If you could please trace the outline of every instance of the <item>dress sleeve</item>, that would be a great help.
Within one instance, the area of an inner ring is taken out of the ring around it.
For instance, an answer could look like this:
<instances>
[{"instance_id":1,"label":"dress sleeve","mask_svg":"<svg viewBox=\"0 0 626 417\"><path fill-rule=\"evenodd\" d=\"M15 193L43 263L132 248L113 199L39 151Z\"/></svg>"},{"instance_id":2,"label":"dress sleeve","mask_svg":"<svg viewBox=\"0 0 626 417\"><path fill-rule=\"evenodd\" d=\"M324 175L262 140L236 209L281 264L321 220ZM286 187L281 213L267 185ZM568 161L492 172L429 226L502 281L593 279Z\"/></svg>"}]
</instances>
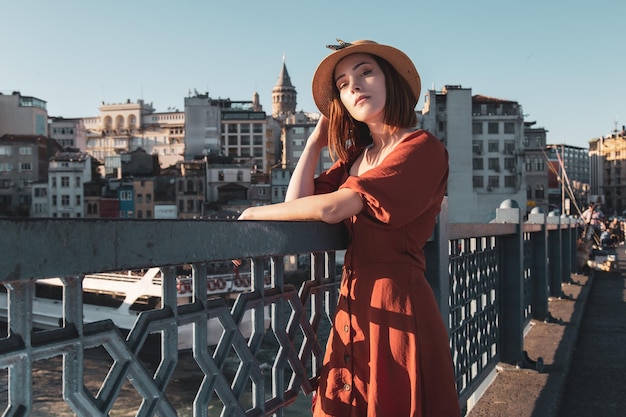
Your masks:
<instances>
[{"instance_id":1,"label":"dress sleeve","mask_svg":"<svg viewBox=\"0 0 626 417\"><path fill-rule=\"evenodd\" d=\"M437 138L426 132L422 132L414 137L407 139L398 145L385 159L379 166L368 171L359 176L350 176L339 188L348 188L362 195L364 206L363 211L366 215L392 227L400 227L417 218L436 204L440 204L447 187L448 168L448 154L446 148Z\"/></svg>"},{"instance_id":2,"label":"dress sleeve","mask_svg":"<svg viewBox=\"0 0 626 417\"><path fill-rule=\"evenodd\" d=\"M338 160L326 171L319 175L314 181L315 189L314 194L324 194L337 191L346 173L346 166L345 162Z\"/></svg>"}]
</instances>

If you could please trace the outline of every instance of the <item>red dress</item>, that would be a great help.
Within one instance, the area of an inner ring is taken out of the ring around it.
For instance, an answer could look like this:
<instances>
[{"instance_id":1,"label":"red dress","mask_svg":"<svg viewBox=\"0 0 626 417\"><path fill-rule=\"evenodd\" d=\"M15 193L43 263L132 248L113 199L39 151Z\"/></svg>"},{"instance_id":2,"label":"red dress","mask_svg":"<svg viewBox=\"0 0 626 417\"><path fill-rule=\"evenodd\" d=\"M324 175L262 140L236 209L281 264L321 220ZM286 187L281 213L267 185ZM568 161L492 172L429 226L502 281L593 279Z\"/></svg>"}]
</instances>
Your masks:
<instances>
[{"instance_id":1,"label":"red dress","mask_svg":"<svg viewBox=\"0 0 626 417\"><path fill-rule=\"evenodd\" d=\"M425 267L424 245L432 233L446 188L448 172L448 154L443 144L431 134L420 130L406 138L376 167L358 176L349 176L349 169L354 159L346 163L339 161L315 180L317 194L332 192L340 188L348 188L362 195L364 206L362 212L345 221L351 238L346 254L337 308L328 342L313 409L313 416L360 417L460 417L460 412L447 333L431 288L424 275Z\"/></svg>"}]
</instances>

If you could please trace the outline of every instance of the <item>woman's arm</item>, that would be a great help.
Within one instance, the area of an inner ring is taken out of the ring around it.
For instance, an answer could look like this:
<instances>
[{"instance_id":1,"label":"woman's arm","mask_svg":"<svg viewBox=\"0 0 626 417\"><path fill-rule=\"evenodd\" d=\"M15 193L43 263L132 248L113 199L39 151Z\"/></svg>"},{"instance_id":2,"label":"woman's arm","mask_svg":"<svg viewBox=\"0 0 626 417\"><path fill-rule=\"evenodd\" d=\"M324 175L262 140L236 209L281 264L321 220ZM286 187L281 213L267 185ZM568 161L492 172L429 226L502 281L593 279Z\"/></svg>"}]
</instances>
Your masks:
<instances>
[{"instance_id":1,"label":"woman's arm","mask_svg":"<svg viewBox=\"0 0 626 417\"><path fill-rule=\"evenodd\" d=\"M247 208L240 216L238 220L272 220L295 221L321 221L332 224L337 223L358 213L362 210L363 206L361 195L347 188L343 188L331 193L315 195L311 195L282 203Z\"/></svg>"},{"instance_id":2,"label":"woman's arm","mask_svg":"<svg viewBox=\"0 0 626 417\"><path fill-rule=\"evenodd\" d=\"M321 151L327 146L328 126L328 120L325 116L321 116L315 128L307 140L305 147L292 174L286 194L285 199L286 202L314 194L314 179Z\"/></svg>"}]
</instances>

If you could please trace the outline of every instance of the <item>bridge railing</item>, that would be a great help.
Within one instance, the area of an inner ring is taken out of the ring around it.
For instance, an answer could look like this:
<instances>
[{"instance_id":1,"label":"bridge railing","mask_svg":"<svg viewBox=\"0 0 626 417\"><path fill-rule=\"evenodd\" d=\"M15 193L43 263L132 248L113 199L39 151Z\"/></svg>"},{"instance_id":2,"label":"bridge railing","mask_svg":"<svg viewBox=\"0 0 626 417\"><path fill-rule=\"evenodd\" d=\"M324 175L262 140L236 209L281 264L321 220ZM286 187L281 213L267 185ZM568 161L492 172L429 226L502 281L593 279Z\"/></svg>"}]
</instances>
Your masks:
<instances>
[{"instance_id":1,"label":"bridge railing","mask_svg":"<svg viewBox=\"0 0 626 417\"><path fill-rule=\"evenodd\" d=\"M5 370L6 392L0 403L7 416L29 416L37 402L33 394L33 372L40 362L62 356L63 400L76 416L106 416L118 406L128 407L122 399L130 386L135 396L136 416L180 416L170 390L180 355L178 348L181 328L191 326L193 333L193 360L201 377L186 406L194 416L224 415L249 416L284 415L300 394L314 390L338 293L339 275L335 254L348 245L344 226L311 222L291 222L176 220L120 220L0 219L3 235L0 241L0 280L6 289L6 313L8 320L6 335L0 334L0 370ZM499 361L535 365L523 351L523 337L531 318L543 320L548 317L548 297L561 295L561 282L567 282L574 267L577 227L573 219L533 213L525 223L515 202L503 202L491 224L448 224L446 202L434 234L425 249L428 264L427 277L434 290L444 320L449 327L451 353L454 361L459 400L464 408L475 400L480 386L486 383ZM111 319L86 323L82 283L86 274L114 271L140 270L159 266L162 293L160 305L139 313L131 329L119 329ZM238 293L231 304L224 298L207 296L207 272L214 261L251 260L251 290ZM64 286L58 328L41 331L35 330L38 279L60 277ZM98 380L103 382L94 390L86 380L85 352L100 348L111 360ZM300 281L291 280L285 269L284 256L310 254L307 277ZM181 303L176 286L177 267L191 265L193 296ZM142 353L157 336L158 366L143 361ZM211 321L219 323L220 337L217 345L207 345ZM263 281L269 264L271 285ZM241 331L245 316L248 331Z\"/></svg>"}]
</instances>

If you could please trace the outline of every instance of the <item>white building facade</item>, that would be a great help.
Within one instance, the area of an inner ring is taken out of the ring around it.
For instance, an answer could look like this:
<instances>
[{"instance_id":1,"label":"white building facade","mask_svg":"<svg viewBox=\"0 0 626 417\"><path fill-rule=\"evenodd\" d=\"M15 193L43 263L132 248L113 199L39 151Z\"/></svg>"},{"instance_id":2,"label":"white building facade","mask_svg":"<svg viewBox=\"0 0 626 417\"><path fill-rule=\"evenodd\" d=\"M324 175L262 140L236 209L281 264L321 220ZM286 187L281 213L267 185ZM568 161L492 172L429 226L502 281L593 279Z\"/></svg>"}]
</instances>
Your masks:
<instances>
[{"instance_id":1,"label":"white building facade","mask_svg":"<svg viewBox=\"0 0 626 417\"><path fill-rule=\"evenodd\" d=\"M422 126L442 140L448 149L450 172L448 180L448 209L449 221L455 223L475 223L488 222L495 218L495 210L503 200L514 199L523 210L526 206L526 188L523 167L523 135L524 129L522 107L516 102L478 95L472 96L471 89L458 86L447 86L441 91L430 90L426 96L421 119Z\"/></svg>"},{"instance_id":2,"label":"white building facade","mask_svg":"<svg viewBox=\"0 0 626 417\"><path fill-rule=\"evenodd\" d=\"M91 158L88 154L81 152L62 152L50 160L48 174L48 217L57 218L81 218L85 216L84 183L92 181Z\"/></svg>"}]
</instances>

